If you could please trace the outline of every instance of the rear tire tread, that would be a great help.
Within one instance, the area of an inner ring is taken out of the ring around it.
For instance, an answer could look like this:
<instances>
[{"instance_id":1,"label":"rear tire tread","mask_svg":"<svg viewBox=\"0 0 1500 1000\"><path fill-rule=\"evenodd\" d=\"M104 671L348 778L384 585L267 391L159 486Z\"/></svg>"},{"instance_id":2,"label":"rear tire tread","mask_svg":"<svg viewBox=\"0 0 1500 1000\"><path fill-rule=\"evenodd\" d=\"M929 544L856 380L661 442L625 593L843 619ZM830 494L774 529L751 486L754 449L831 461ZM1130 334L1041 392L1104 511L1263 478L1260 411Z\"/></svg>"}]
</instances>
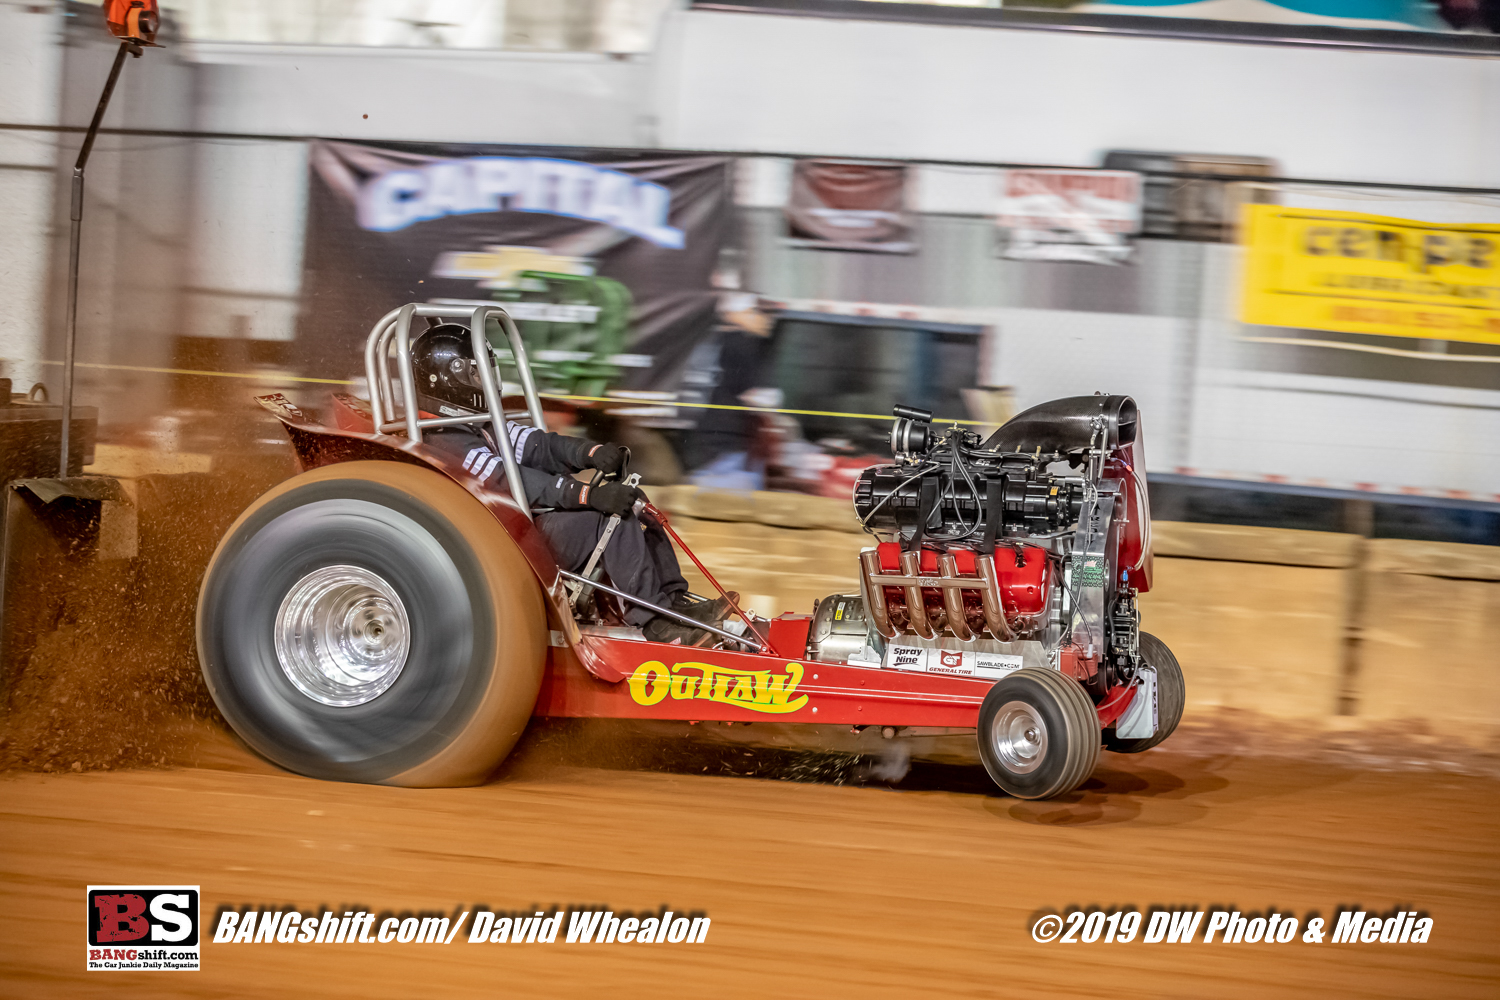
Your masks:
<instances>
[{"instance_id":1,"label":"rear tire tread","mask_svg":"<svg viewBox=\"0 0 1500 1000\"><path fill-rule=\"evenodd\" d=\"M204 576L198 607L198 650L205 680L224 717L251 747L282 767L313 777L414 787L470 785L482 782L511 749L531 716L546 659L546 610L540 587L514 539L473 496L438 471L394 461L357 461L316 468L286 481L257 500L225 534ZM378 697L352 708L329 708L295 689L271 644L272 625L282 593L298 575L325 565L348 562L370 569L401 592L411 618L411 652L398 680Z\"/></svg>"}]
</instances>

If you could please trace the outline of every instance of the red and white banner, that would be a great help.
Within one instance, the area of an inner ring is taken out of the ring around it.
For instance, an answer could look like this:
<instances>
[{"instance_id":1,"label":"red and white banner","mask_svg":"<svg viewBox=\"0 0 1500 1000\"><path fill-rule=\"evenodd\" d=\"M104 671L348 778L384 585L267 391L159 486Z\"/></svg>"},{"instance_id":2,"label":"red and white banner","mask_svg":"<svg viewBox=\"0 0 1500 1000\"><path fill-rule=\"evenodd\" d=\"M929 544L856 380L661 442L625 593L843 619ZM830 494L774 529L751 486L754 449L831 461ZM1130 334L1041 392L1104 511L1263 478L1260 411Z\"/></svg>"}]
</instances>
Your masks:
<instances>
[{"instance_id":1,"label":"red and white banner","mask_svg":"<svg viewBox=\"0 0 1500 1000\"><path fill-rule=\"evenodd\" d=\"M997 223L1010 234L1002 255L1016 260L1073 261L1116 264L1126 261L1133 250L1125 236L1139 231L1141 222L1141 175L1127 171L1040 169L1016 169L1003 171Z\"/></svg>"}]
</instances>

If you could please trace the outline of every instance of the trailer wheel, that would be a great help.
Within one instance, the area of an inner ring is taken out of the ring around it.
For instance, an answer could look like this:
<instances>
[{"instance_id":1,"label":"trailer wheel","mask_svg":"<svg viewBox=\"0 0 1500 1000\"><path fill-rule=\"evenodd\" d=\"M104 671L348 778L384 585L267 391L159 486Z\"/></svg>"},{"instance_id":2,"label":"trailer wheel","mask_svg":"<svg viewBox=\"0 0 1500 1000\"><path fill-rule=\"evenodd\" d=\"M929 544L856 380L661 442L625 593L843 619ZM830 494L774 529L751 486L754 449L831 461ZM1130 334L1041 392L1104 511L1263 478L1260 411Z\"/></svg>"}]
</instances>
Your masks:
<instances>
[{"instance_id":1,"label":"trailer wheel","mask_svg":"<svg viewBox=\"0 0 1500 1000\"><path fill-rule=\"evenodd\" d=\"M212 559L200 592L196 633L202 670L214 701L236 732L255 750L290 771L325 779L410 786L450 786L480 783L508 753L526 725L538 694L546 647L546 614L539 585L517 546L500 524L466 491L434 470L395 461L364 461L331 465L296 476L260 498L232 525Z\"/></svg>"},{"instance_id":2,"label":"trailer wheel","mask_svg":"<svg viewBox=\"0 0 1500 1000\"><path fill-rule=\"evenodd\" d=\"M1156 669L1158 728L1152 736L1138 739L1120 739L1112 728L1104 733L1104 747L1112 752L1123 753L1138 753L1158 745L1171 735L1180 722L1185 702L1185 681L1178 661L1164 642L1149 633L1141 632L1139 638L1139 651L1145 662Z\"/></svg>"},{"instance_id":3,"label":"trailer wheel","mask_svg":"<svg viewBox=\"0 0 1500 1000\"><path fill-rule=\"evenodd\" d=\"M980 757L993 780L1007 793L1022 799L1047 799L1071 791L1089 777L1096 763L1100 747L1100 728L1095 708L1079 682L1054 670L1034 667L1018 669L992 686L981 706L978 727Z\"/></svg>"}]
</instances>

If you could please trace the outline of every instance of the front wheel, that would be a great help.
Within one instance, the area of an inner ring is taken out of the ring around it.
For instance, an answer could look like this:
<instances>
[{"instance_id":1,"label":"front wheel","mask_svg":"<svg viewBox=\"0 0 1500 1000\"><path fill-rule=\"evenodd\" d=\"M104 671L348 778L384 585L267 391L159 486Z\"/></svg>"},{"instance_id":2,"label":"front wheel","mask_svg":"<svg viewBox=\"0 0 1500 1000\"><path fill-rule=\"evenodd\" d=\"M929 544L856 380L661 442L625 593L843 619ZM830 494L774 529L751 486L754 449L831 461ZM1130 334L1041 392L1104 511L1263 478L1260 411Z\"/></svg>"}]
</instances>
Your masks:
<instances>
[{"instance_id":1,"label":"front wheel","mask_svg":"<svg viewBox=\"0 0 1500 1000\"><path fill-rule=\"evenodd\" d=\"M450 786L480 783L508 753L529 720L539 688L546 648L546 614L539 585L515 543L495 519L466 491L434 470L395 461L365 461L327 466L292 478L258 500L234 523L213 557L200 592L197 639L203 674L218 707L235 731L257 752L291 771L326 779L411 786Z\"/></svg>"},{"instance_id":2,"label":"front wheel","mask_svg":"<svg viewBox=\"0 0 1500 1000\"><path fill-rule=\"evenodd\" d=\"M981 760L993 780L1007 793L1022 799L1045 799L1072 791L1092 774L1100 749L1100 726L1095 707L1080 684L1073 678L1051 669L1028 667L1014 671L992 687L981 705L977 733Z\"/></svg>"},{"instance_id":3,"label":"front wheel","mask_svg":"<svg viewBox=\"0 0 1500 1000\"><path fill-rule=\"evenodd\" d=\"M1180 722L1185 702L1185 681L1180 665L1166 644L1152 634L1141 632L1139 639L1139 650L1142 660L1156 671L1157 727L1155 733L1148 737L1125 739L1118 737L1113 727L1104 734L1104 748L1117 753L1138 753L1158 745L1171 735Z\"/></svg>"}]
</instances>

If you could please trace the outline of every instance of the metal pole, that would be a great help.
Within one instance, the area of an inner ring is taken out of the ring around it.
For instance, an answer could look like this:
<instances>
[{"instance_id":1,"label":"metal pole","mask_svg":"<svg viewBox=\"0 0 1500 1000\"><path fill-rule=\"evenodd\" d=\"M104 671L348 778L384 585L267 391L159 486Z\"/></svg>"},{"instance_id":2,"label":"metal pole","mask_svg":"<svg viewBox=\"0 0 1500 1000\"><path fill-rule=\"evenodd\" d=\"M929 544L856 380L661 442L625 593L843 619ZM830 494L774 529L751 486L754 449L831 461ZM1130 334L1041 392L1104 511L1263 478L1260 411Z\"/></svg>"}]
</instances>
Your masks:
<instances>
[{"instance_id":1,"label":"metal pole","mask_svg":"<svg viewBox=\"0 0 1500 1000\"><path fill-rule=\"evenodd\" d=\"M535 428L543 431L547 429L539 395L532 374L522 338L512 319L506 311L492 307L498 314L502 326L507 335L530 415Z\"/></svg>"},{"instance_id":2,"label":"metal pole","mask_svg":"<svg viewBox=\"0 0 1500 1000\"><path fill-rule=\"evenodd\" d=\"M401 384L401 397L408 440L419 445L423 439L419 424L420 417L411 367L410 334L410 324L417 307L413 302L401 307L395 322L395 333L399 376Z\"/></svg>"},{"instance_id":3,"label":"metal pole","mask_svg":"<svg viewBox=\"0 0 1500 1000\"><path fill-rule=\"evenodd\" d=\"M136 43L128 40L121 43L73 170L71 191L69 265L66 317L66 334L64 354L64 377L59 478L68 477L71 421L73 404L79 268L85 168L102 121L123 66L126 54L141 55L141 47Z\"/></svg>"},{"instance_id":4,"label":"metal pole","mask_svg":"<svg viewBox=\"0 0 1500 1000\"><path fill-rule=\"evenodd\" d=\"M384 335L400 314L400 308L389 311L373 328L365 348L365 362L367 385L374 429L377 434L382 431L382 425L394 414L394 400L389 390L389 372L388 349Z\"/></svg>"},{"instance_id":5,"label":"metal pole","mask_svg":"<svg viewBox=\"0 0 1500 1000\"><path fill-rule=\"evenodd\" d=\"M490 361L490 351L485 334L487 311L493 307L480 306L475 309L471 317L470 331L472 349L476 360L486 405L489 411L491 428L503 462L512 499L529 520L534 520L520 471L519 456L512 444L504 414L501 388L497 381L497 373Z\"/></svg>"}]
</instances>

